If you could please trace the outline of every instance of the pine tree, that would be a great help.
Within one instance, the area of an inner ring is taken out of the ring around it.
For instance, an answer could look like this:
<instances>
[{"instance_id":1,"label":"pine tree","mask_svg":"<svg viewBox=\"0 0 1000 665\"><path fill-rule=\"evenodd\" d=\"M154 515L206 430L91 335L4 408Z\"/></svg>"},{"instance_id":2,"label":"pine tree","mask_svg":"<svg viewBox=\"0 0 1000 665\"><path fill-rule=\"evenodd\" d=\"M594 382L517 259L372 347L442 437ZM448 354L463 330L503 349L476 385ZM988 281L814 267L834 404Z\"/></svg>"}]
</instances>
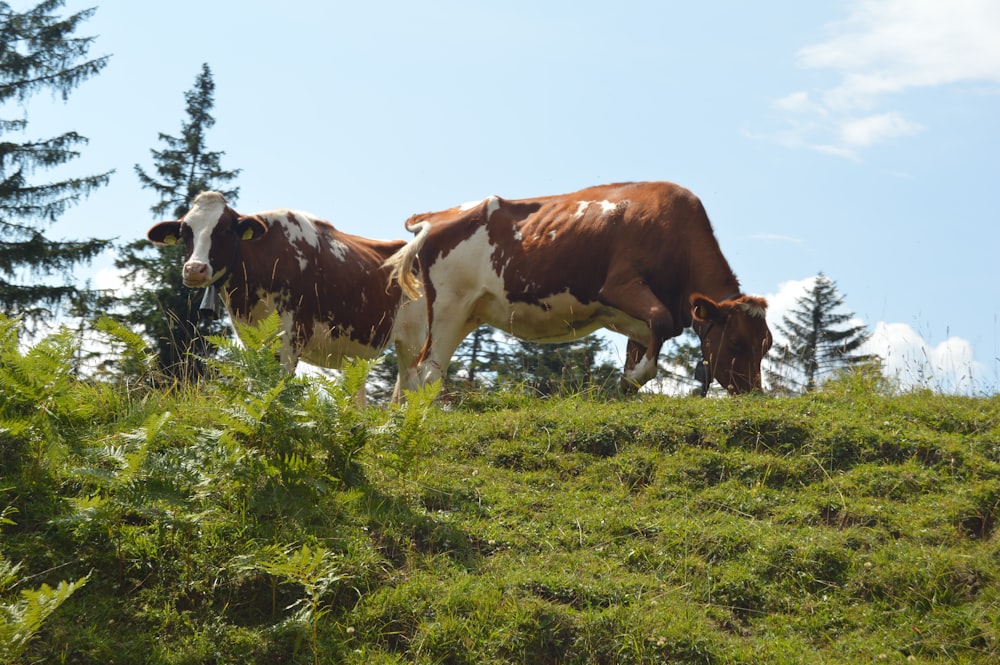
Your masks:
<instances>
[{"instance_id":1,"label":"pine tree","mask_svg":"<svg viewBox=\"0 0 1000 665\"><path fill-rule=\"evenodd\" d=\"M467 387L474 389L490 386L493 382L490 378L484 378L483 375L493 373L504 357L503 344L496 336L496 331L488 325L481 325L465 338L454 354L449 372L451 376L462 375Z\"/></svg>"},{"instance_id":2,"label":"pine tree","mask_svg":"<svg viewBox=\"0 0 1000 665\"><path fill-rule=\"evenodd\" d=\"M783 317L782 323L776 326L776 331L788 341L782 344L776 344L770 355L777 368L767 372L777 391L793 392L814 390L821 379L841 370L878 361L877 356L861 354L859 350L870 337L864 324L848 325L856 317L852 312L839 311L845 300L831 279L820 273L808 293L796 300L796 307Z\"/></svg>"},{"instance_id":3,"label":"pine tree","mask_svg":"<svg viewBox=\"0 0 1000 665\"><path fill-rule=\"evenodd\" d=\"M30 176L37 171L63 165L79 156L78 148L89 141L72 130L50 139L15 140L13 135L25 133L28 121L23 117L16 119L0 119L0 313L21 315L31 323L55 317L60 306L69 303L79 308L94 300L96 294L72 283L74 267L87 262L111 245L111 240L53 241L42 230L56 221L66 210L109 181L111 172L44 183L32 182ZM23 106L32 95L43 90L57 91L65 102L73 89L103 69L111 56L86 59L95 37L73 37L78 26L93 15L94 8L63 17L53 14L65 0L47 0L24 12L15 12L7 2L0 2L0 106L13 102ZM61 277L64 283L52 283L55 276Z\"/></svg>"},{"instance_id":4,"label":"pine tree","mask_svg":"<svg viewBox=\"0 0 1000 665\"><path fill-rule=\"evenodd\" d=\"M171 376L195 376L201 373L202 365L197 359L209 353L206 336L222 333L223 327L220 322L198 315L202 294L182 287L181 273L185 255L184 244L157 247L142 239L125 246L116 262L118 268L126 271L126 280L135 287L133 294L122 300L129 311L127 320L142 327L147 335L155 342L161 366ZM150 209L156 222L168 215L176 220L189 210L196 196L204 190L220 190L231 204L238 196L238 188L223 190L222 186L236 178L241 170L224 170L221 165L222 152L209 151L206 145L206 133L216 123L212 115L215 85L207 62L197 77L193 88L185 94L187 119L178 138L161 132L158 139L167 145L164 150L150 150L155 165L156 177L149 175L139 164L134 167L142 187L154 190L160 198Z\"/></svg>"},{"instance_id":5,"label":"pine tree","mask_svg":"<svg viewBox=\"0 0 1000 665\"><path fill-rule=\"evenodd\" d=\"M570 342L551 344L544 344L511 338L511 352L500 357L497 362L497 384L517 384L541 396L570 394L593 389L613 394L618 390L617 369L608 362L597 362L606 345L600 337L593 335Z\"/></svg>"}]
</instances>

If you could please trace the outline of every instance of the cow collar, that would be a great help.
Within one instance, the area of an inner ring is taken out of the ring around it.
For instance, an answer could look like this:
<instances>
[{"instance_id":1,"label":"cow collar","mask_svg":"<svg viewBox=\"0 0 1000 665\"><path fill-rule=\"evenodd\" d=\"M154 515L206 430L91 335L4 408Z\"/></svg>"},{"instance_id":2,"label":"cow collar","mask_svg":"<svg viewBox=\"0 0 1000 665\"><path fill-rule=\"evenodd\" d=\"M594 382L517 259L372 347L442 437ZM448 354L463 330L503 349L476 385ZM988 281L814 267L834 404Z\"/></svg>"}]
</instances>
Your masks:
<instances>
[{"instance_id":1,"label":"cow collar","mask_svg":"<svg viewBox=\"0 0 1000 665\"><path fill-rule=\"evenodd\" d=\"M224 267L217 275L213 276L213 280L205 286L203 296L199 308L199 312L202 317L211 320L215 320L219 318L221 314L222 303L219 294L217 285L226 280L222 278L228 279L229 269Z\"/></svg>"},{"instance_id":2,"label":"cow collar","mask_svg":"<svg viewBox=\"0 0 1000 665\"><path fill-rule=\"evenodd\" d=\"M697 363L695 370L695 379L700 382L701 386L700 393L700 397L706 397L712 381L707 369L708 361L703 352L703 357L701 361ZM737 299L745 295L740 291L735 291L716 302L721 303ZM703 344L704 340L714 325L714 321L709 321L700 338Z\"/></svg>"},{"instance_id":3,"label":"cow collar","mask_svg":"<svg viewBox=\"0 0 1000 665\"><path fill-rule=\"evenodd\" d=\"M202 300L199 307L199 312L204 319L215 320L219 318L221 311L221 299L214 282L205 288Z\"/></svg>"}]
</instances>

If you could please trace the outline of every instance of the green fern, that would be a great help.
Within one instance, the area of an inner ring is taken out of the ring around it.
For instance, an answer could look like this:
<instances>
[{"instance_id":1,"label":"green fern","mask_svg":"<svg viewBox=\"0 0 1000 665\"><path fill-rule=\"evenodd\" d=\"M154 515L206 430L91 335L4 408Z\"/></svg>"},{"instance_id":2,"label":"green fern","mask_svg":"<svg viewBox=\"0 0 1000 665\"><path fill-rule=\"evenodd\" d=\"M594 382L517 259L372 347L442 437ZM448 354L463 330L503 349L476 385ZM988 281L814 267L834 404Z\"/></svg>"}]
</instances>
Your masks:
<instances>
[{"instance_id":1,"label":"green fern","mask_svg":"<svg viewBox=\"0 0 1000 665\"><path fill-rule=\"evenodd\" d=\"M12 602L0 601L0 662L11 662L22 654L30 641L37 633L46 619L71 595L86 583L89 575L74 582L61 581L54 589L45 584L36 589L25 589L21 591L19 600ZM0 552L0 599L5 598L13 588L23 583L22 565L9 562ZM0 514L0 524L8 525L13 523L9 516L17 511L9 505Z\"/></svg>"},{"instance_id":2,"label":"green fern","mask_svg":"<svg viewBox=\"0 0 1000 665\"><path fill-rule=\"evenodd\" d=\"M415 391L407 391L405 405L394 407L390 420L378 429L377 457L389 468L400 475L409 474L422 453L426 452L430 444L424 433L424 423L427 415L440 391L439 381Z\"/></svg>"},{"instance_id":3,"label":"green fern","mask_svg":"<svg viewBox=\"0 0 1000 665\"><path fill-rule=\"evenodd\" d=\"M238 562L244 570L261 570L283 581L299 585L303 588L303 595L285 609L293 612L286 624L300 625L307 629L314 662L319 664L319 627L321 620L329 611L323 604L323 599L340 583L350 577L343 571L343 565L339 556L319 545L311 546L305 544L298 548L290 547L283 549L275 547L263 548L254 555L244 558Z\"/></svg>"},{"instance_id":4,"label":"green fern","mask_svg":"<svg viewBox=\"0 0 1000 665\"><path fill-rule=\"evenodd\" d=\"M113 381L145 378L152 374L156 366L157 356L150 348L145 338L124 324L104 315L94 323L94 329L103 336L108 350L104 355L113 359L105 361L98 373ZM112 367L116 368L112 373L107 370Z\"/></svg>"},{"instance_id":5,"label":"green fern","mask_svg":"<svg viewBox=\"0 0 1000 665\"><path fill-rule=\"evenodd\" d=\"M29 453L28 457L31 481L38 481L44 468L57 466L66 453L64 437L68 425L79 418L79 401L75 393L76 376L73 360L76 348L74 333L64 328L47 336L23 353L20 348L20 321L0 316L0 434L13 441L28 445Z\"/></svg>"},{"instance_id":6,"label":"green fern","mask_svg":"<svg viewBox=\"0 0 1000 665\"><path fill-rule=\"evenodd\" d=\"M87 583L88 577L83 577L74 582L61 581L54 589L46 584L36 589L22 590L18 601L7 604L0 604L0 662L11 662L22 654L30 641L37 633L46 619L76 591ZM0 558L0 576L6 562Z\"/></svg>"}]
</instances>

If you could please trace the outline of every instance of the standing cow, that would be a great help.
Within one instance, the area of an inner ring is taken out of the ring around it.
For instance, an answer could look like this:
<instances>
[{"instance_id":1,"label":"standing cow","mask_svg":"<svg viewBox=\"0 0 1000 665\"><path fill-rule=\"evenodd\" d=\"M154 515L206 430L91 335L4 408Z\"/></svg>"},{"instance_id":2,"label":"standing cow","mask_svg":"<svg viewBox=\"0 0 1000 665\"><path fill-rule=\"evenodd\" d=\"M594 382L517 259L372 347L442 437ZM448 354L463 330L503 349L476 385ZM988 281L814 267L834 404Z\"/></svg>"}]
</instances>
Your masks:
<instances>
[{"instance_id":1,"label":"standing cow","mask_svg":"<svg viewBox=\"0 0 1000 665\"><path fill-rule=\"evenodd\" d=\"M162 222L152 227L147 235L154 244L186 243L187 255L183 270L184 285L194 288L206 288L210 294L217 289L232 320L253 325L277 310L284 328L281 361L292 372L300 359L325 368L340 368L348 357L373 358L394 342L401 369L412 365L426 336L426 307L406 297L383 263L406 244L402 241L377 241L343 233L309 213L282 209L243 216L231 208L219 192L203 192L196 197L190 210L180 220ZM392 399L399 401L403 391L418 387L405 381L407 373L400 372Z\"/></svg>"},{"instance_id":2,"label":"standing cow","mask_svg":"<svg viewBox=\"0 0 1000 665\"><path fill-rule=\"evenodd\" d=\"M570 194L510 201L495 197L440 212L415 215L405 225L416 237L388 262L408 293L415 296L421 288L411 269L418 258L428 313L429 335L412 369L415 381L425 382L440 378L461 340L483 322L522 339L540 342L559 342L577 339L602 327L628 336L622 389L635 390L655 376L661 344L691 325L702 340L707 387L714 378L733 395L761 389L761 361L773 342L765 320L766 300L742 294L738 280L722 254L701 201L686 189L669 182L602 185Z\"/></svg>"}]
</instances>

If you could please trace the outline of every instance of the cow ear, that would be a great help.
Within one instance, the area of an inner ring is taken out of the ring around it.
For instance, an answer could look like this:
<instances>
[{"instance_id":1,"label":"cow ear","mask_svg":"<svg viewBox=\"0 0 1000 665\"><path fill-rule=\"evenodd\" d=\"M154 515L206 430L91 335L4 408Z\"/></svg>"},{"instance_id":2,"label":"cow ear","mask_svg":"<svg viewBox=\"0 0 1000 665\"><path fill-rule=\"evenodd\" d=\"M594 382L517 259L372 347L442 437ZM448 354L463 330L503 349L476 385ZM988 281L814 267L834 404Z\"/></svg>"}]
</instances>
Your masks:
<instances>
[{"instance_id":1,"label":"cow ear","mask_svg":"<svg viewBox=\"0 0 1000 665\"><path fill-rule=\"evenodd\" d=\"M700 294L693 294L690 298L692 315L695 321L716 322L722 322L727 318L725 314L716 302L705 296Z\"/></svg>"},{"instance_id":2,"label":"cow ear","mask_svg":"<svg viewBox=\"0 0 1000 665\"><path fill-rule=\"evenodd\" d=\"M254 216L245 216L239 218L236 223L236 229L242 240L254 240L264 235L268 230L266 223L258 217Z\"/></svg>"},{"instance_id":3,"label":"cow ear","mask_svg":"<svg viewBox=\"0 0 1000 665\"><path fill-rule=\"evenodd\" d=\"M157 224L150 228L147 234L147 238L155 244L161 246L172 245L177 243L181 234L179 221L166 221Z\"/></svg>"}]
</instances>

